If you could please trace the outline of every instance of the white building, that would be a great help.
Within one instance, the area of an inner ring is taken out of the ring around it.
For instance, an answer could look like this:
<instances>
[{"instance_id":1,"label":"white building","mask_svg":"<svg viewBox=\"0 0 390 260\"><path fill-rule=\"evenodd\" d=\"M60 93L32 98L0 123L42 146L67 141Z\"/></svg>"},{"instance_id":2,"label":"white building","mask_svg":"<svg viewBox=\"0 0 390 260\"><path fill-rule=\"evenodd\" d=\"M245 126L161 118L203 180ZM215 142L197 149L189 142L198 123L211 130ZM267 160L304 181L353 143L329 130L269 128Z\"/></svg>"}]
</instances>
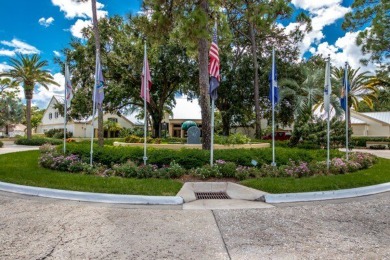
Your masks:
<instances>
[{"instance_id":1,"label":"white building","mask_svg":"<svg viewBox=\"0 0 390 260\"><path fill-rule=\"evenodd\" d=\"M51 129L64 129L64 117L59 113L58 109L55 108L56 104L64 105L64 98L61 96L53 96L48 105L43 115L42 121L40 125L38 125L36 133L42 134ZM91 122L92 120L92 116L83 120L69 120L67 124L67 131L73 133L73 137L81 137L86 138L91 137L92 131L92 126ZM103 121L113 121L118 123L121 127L126 128L131 128L143 126L138 123L140 122L135 123L123 116L119 116L116 114L105 113L103 117ZM97 137L97 118L96 116L93 124L95 133L93 134ZM111 134L112 137L116 135ZM104 134L107 136L107 133Z\"/></svg>"},{"instance_id":2,"label":"white building","mask_svg":"<svg viewBox=\"0 0 390 260\"><path fill-rule=\"evenodd\" d=\"M390 112L366 112L362 113L351 110L351 124L353 131L353 136L361 136L382 137L390 137Z\"/></svg>"}]
</instances>

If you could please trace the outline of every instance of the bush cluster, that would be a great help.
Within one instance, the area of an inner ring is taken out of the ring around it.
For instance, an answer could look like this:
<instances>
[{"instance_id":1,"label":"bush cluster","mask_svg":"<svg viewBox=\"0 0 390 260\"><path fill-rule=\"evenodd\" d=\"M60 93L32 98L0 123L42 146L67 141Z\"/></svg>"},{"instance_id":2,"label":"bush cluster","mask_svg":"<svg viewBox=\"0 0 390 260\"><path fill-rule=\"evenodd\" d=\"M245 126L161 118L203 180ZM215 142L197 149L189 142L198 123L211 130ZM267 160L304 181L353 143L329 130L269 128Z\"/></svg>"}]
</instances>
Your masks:
<instances>
[{"instance_id":1,"label":"bush cluster","mask_svg":"<svg viewBox=\"0 0 390 260\"><path fill-rule=\"evenodd\" d=\"M251 140L249 137L241 133L233 133L228 136L224 136L216 135L214 137L215 143L220 144L227 145L242 144L246 144L250 142Z\"/></svg>"},{"instance_id":2,"label":"bush cluster","mask_svg":"<svg viewBox=\"0 0 390 260\"><path fill-rule=\"evenodd\" d=\"M352 136L351 139L351 143L356 147L366 147L366 142L369 141L382 142L386 142L390 144L390 138L386 137L356 137Z\"/></svg>"},{"instance_id":3,"label":"bush cluster","mask_svg":"<svg viewBox=\"0 0 390 260\"><path fill-rule=\"evenodd\" d=\"M2 141L0 141L0 148L4 147L2 146L4 145Z\"/></svg>"},{"instance_id":4,"label":"bush cluster","mask_svg":"<svg viewBox=\"0 0 390 260\"><path fill-rule=\"evenodd\" d=\"M62 139L64 138L64 129L50 129L44 133L45 136L49 138ZM71 138L73 137L73 133L68 131L66 133L66 138Z\"/></svg>"},{"instance_id":5,"label":"bush cluster","mask_svg":"<svg viewBox=\"0 0 390 260\"><path fill-rule=\"evenodd\" d=\"M205 155L205 151L199 150L182 150L178 153L172 154L164 149L154 149L149 151L157 157L166 162L159 164L149 162L147 165L143 165L141 160L135 161L127 157L142 158L143 152L141 148L133 149L124 149L117 147L108 147L104 150L97 148L94 153L95 162L103 156L106 160L101 160L92 168L86 163L89 158L89 148L87 157L85 152L76 154L63 155L53 146L47 144L40 147L42 154L39 161L40 165L46 168L57 170L73 172L83 172L90 174L109 176L117 176L129 178L179 178L187 173L197 178L205 179L212 178L235 178L239 180L243 180L249 178L274 177L290 177L297 178L329 174L343 174L371 167L376 161L376 156L364 153L351 153L348 161L340 157L335 157L331 160L329 171L327 169L325 160L313 160L309 161L288 159L285 163L278 167L273 167L268 163L264 163L253 166L238 164L232 161L220 159L215 160L215 165L211 166L206 162L201 163L193 157L200 154ZM184 153L182 152L192 152L192 156L186 157L187 161L183 161L187 167L185 167L179 162L172 160L172 156ZM110 165L108 162L113 162L112 159L122 154L121 161ZM68 147L68 151L74 151L76 147L85 147L82 145L74 146L74 148L71 143ZM307 154L312 154L316 151L311 151ZM110 152L103 153L101 152L106 150ZM188 161L194 160L189 165ZM300 155L302 155L302 150L300 150ZM130 150L134 154L129 154ZM289 149L290 152L295 149ZM290 156L295 153L289 153ZM170 161L169 165L165 164Z\"/></svg>"},{"instance_id":6,"label":"bush cluster","mask_svg":"<svg viewBox=\"0 0 390 260\"><path fill-rule=\"evenodd\" d=\"M174 161L186 169L197 168L209 163L210 156L210 152L205 150L189 149L184 148L179 150L148 148L147 154L148 156L148 163L155 164L160 167L169 164ZM264 148L260 149L234 149L214 150L214 156L215 160L222 160L244 166L252 166L252 160L257 161L259 167L264 164L270 164L272 161L272 150L269 148ZM117 147L109 146L102 148L94 145L94 161L98 162L109 167L113 164L122 164L129 160L138 164L143 162L143 148L139 147ZM283 165L287 164L289 160L298 161L300 160L308 162L315 161L323 161L326 157L326 150L313 150L309 151L295 148L283 148L277 147L276 152L278 164ZM69 153L77 154L82 158L89 158L90 154L90 144L71 143L66 146ZM340 157L343 153L337 150L331 150L331 157Z\"/></svg>"},{"instance_id":7,"label":"bush cluster","mask_svg":"<svg viewBox=\"0 0 390 260\"><path fill-rule=\"evenodd\" d=\"M47 138L38 138L34 137L29 140L26 138L17 138L19 139L15 140L15 144L21 145L40 146L47 143L54 145L59 145L63 143L63 141L62 140Z\"/></svg>"},{"instance_id":8,"label":"bush cluster","mask_svg":"<svg viewBox=\"0 0 390 260\"><path fill-rule=\"evenodd\" d=\"M144 139L145 138L134 135L130 135L130 136L125 137L124 141L127 143L144 143ZM161 143L161 139L159 138L155 138L147 137L146 142L148 143L159 144Z\"/></svg>"},{"instance_id":9,"label":"bush cluster","mask_svg":"<svg viewBox=\"0 0 390 260\"><path fill-rule=\"evenodd\" d=\"M119 131L119 136L120 138L124 138L128 136L133 135L140 137L143 137L144 135L144 129L142 128L137 127L135 128L124 128Z\"/></svg>"}]
</instances>

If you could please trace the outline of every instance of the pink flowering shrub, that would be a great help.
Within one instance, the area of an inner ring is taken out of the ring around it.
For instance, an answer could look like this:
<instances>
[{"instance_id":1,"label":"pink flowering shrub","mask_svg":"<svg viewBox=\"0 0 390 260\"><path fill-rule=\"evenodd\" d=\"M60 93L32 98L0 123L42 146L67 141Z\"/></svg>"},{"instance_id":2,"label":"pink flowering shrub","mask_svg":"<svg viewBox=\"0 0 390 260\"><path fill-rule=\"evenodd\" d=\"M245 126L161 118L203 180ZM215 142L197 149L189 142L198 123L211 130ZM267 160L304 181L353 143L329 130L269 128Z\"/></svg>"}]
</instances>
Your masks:
<instances>
[{"instance_id":1,"label":"pink flowering shrub","mask_svg":"<svg viewBox=\"0 0 390 260\"><path fill-rule=\"evenodd\" d=\"M39 163L42 167L51 169L55 170L73 172L79 172L83 171L88 164L82 162L80 158L76 155L66 155L60 154L54 151L50 152L42 153L40 159L39 158Z\"/></svg>"},{"instance_id":2,"label":"pink flowering shrub","mask_svg":"<svg viewBox=\"0 0 390 260\"><path fill-rule=\"evenodd\" d=\"M330 172L334 174L343 174L347 172L348 170L348 166L346 162L341 158L333 158L330 163Z\"/></svg>"},{"instance_id":3,"label":"pink flowering shrub","mask_svg":"<svg viewBox=\"0 0 390 260\"><path fill-rule=\"evenodd\" d=\"M350 161L352 161L360 164L361 166L360 170L361 169L366 169L370 167L377 162L377 158L375 155L367 153L355 152L356 153L351 153L349 157Z\"/></svg>"},{"instance_id":4,"label":"pink flowering shrub","mask_svg":"<svg viewBox=\"0 0 390 260\"><path fill-rule=\"evenodd\" d=\"M301 161L297 162L290 160L288 165L285 167L283 167L283 170L286 176L291 177L296 177L301 178L299 177L304 177L312 175L309 166L310 165L306 162Z\"/></svg>"}]
</instances>

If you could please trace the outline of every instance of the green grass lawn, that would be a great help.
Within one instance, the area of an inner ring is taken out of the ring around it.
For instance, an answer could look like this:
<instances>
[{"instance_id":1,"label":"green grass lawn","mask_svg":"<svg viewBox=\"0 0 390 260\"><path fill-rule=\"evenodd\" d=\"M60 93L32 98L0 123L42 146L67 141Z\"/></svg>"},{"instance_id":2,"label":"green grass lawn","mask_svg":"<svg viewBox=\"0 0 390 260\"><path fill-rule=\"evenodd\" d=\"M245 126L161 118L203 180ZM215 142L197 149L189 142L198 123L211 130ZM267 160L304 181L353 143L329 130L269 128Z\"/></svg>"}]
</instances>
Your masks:
<instances>
[{"instance_id":1,"label":"green grass lawn","mask_svg":"<svg viewBox=\"0 0 390 260\"><path fill-rule=\"evenodd\" d=\"M61 172L41 168L38 164L39 151L29 151L23 152L0 155L0 181L18 184L68 190L120 194L157 195L175 195L180 189L183 184L175 180L155 179L131 179L115 177L102 177ZM319 176L299 179L291 178L271 178L253 179L242 181L241 184L250 187L272 193L282 193L314 191L333 190L360 187L382 183L390 182L390 160L386 159L381 159L372 168L349 174L343 175Z\"/></svg>"},{"instance_id":2,"label":"green grass lawn","mask_svg":"<svg viewBox=\"0 0 390 260\"><path fill-rule=\"evenodd\" d=\"M319 191L343 189L353 188L378 184L383 183L390 182L390 160L379 158L379 162L371 168L352 173L341 175L319 176L304 178L273 178L251 179L242 181L241 184L250 187L272 193L285 193L300 192Z\"/></svg>"},{"instance_id":3,"label":"green grass lawn","mask_svg":"<svg viewBox=\"0 0 390 260\"><path fill-rule=\"evenodd\" d=\"M0 180L6 182L25 185L68 190L94 192L104 193L123 194L152 195L176 195L182 186L182 183L174 180L156 179L131 179L115 177L104 177L75 174L60 172L42 168L38 164L39 151L22 152L6 154L0 156Z\"/></svg>"}]
</instances>

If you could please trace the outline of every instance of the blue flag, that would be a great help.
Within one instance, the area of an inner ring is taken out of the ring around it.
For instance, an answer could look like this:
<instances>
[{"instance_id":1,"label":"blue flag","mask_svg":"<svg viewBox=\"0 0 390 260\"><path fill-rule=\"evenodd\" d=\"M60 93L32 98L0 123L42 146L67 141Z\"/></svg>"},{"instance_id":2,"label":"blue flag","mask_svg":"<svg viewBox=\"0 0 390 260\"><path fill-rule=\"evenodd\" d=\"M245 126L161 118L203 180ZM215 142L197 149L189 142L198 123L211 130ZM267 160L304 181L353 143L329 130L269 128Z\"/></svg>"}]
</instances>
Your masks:
<instances>
[{"instance_id":1,"label":"blue flag","mask_svg":"<svg viewBox=\"0 0 390 260\"><path fill-rule=\"evenodd\" d=\"M97 105L98 108L102 108L102 106L104 98L104 80L102 72L100 60L98 60L97 65L97 75L95 91L95 101Z\"/></svg>"},{"instance_id":2,"label":"blue flag","mask_svg":"<svg viewBox=\"0 0 390 260\"><path fill-rule=\"evenodd\" d=\"M271 104L273 99L274 105L278 103L279 97L277 82L277 72L275 62L274 50L273 52L272 63L271 73L270 71L269 78L270 86L269 99L271 102ZM275 92L273 93L272 94L272 89Z\"/></svg>"},{"instance_id":3,"label":"blue flag","mask_svg":"<svg viewBox=\"0 0 390 260\"><path fill-rule=\"evenodd\" d=\"M344 111L346 111L347 101L347 93L351 92L350 91L350 85L348 81L348 78L347 65L346 65L344 70L343 85L341 92L340 101L341 107L342 107Z\"/></svg>"}]
</instances>

